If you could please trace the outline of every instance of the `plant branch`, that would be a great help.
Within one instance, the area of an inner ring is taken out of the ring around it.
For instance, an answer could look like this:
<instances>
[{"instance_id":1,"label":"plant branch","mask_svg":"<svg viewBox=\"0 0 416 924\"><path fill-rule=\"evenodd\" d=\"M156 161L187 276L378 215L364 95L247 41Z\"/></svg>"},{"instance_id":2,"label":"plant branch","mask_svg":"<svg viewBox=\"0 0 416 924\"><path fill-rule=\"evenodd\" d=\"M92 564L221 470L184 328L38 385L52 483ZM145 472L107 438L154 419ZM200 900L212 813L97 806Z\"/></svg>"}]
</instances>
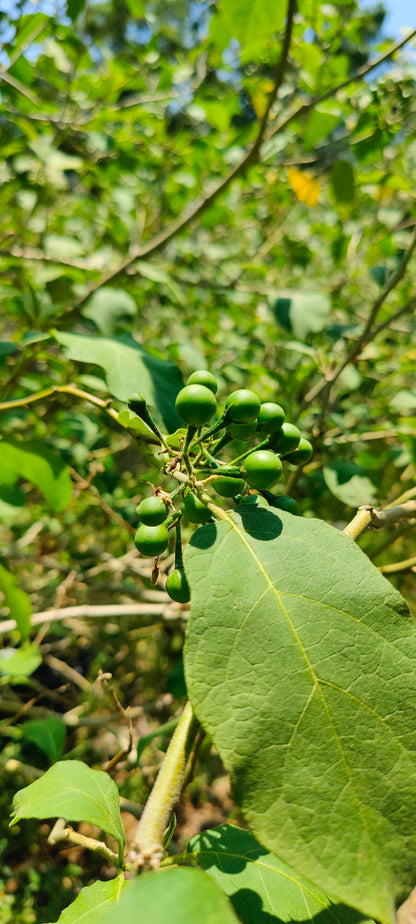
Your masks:
<instances>
[{"instance_id":1,"label":"plant branch","mask_svg":"<svg viewBox=\"0 0 416 924\"><path fill-rule=\"evenodd\" d=\"M134 831L132 843L126 859L130 869L137 870L142 867L159 868L163 855L163 836L175 805L179 799L183 786L187 763L200 725L193 713L190 703L188 702L173 735L160 770L139 822Z\"/></svg>"},{"instance_id":2,"label":"plant branch","mask_svg":"<svg viewBox=\"0 0 416 924\"><path fill-rule=\"evenodd\" d=\"M131 603L132 604L109 605L100 605L96 606L82 605L44 611L32 615L30 625L34 626L49 622L60 621L67 619L84 618L118 618L122 616L158 616L162 617L170 610L170 604L145 603L141 604ZM8 633L14 631L17 627L17 623L13 618L0 622L0 633Z\"/></svg>"},{"instance_id":3,"label":"plant branch","mask_svg":"<svg viewBox=\"0 0 416 924\"><path fill-rule=\"evenodd\" d=\"M400 521L406 519L416 519L416 501L410 500L401 505L379 510L370 505L365 505L359 508L353 520L347 525L343 531L346 535L355 540L368 528L378 529L385 526L391 526Z\"/></svg>"},{"instance_id":4,"label":"plant branch","mask_svg":"<svg viewBox=\"0 0 416 924\"><path fill-rule=\"evenodd\" d=\"M378 567L378 570L382 573L386 574L391 573L396 573L408 570L412 570L416 568L416 556L411 557L411 558L394 563L383 565Z\"/></svg>"},{"instance_id":5,"label":"plant branch","mask_svg":"<svg viewBox=\"0 0 416 924\"><path fill-rule=\"evenodd\" d=\"M0 411L5 411L28 406L56 394L68 394L87 401L93 404L103 410L118 423L118 412L109 406L111 403L111 399L103 400L71 384L72 385L51 386L35 394L4 402L0 402Z\"/></svg>"},{"instance_id":6,"label":"plant branch","mask_svg":"<svg viewBox=\"0 0 416 924\"><path fill-rule=\"evenodd\" d=\"M64 819L59 818L49 834L48 841L52 846L61 841L67 841L71 843L91 850L105 857L106 859L117 867L120 865L119 860L119 855L111 850L105 843L94 838L88 837L77 832L70 826L66 825Z\"/></svg>"}]
</instances>

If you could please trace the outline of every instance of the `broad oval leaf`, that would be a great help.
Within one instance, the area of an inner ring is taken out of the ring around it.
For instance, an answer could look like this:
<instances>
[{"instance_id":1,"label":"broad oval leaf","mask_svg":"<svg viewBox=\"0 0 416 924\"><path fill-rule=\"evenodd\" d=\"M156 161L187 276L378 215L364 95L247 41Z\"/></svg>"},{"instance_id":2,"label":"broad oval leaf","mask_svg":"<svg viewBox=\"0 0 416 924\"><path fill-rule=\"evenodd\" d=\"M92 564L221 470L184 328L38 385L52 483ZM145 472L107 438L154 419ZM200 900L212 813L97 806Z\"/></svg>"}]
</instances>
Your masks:
<instances>
[{"instance_id":1,"label":"broad oval leaf","mask_svg":"<svg viewBox=\"0 0 416 924\"><path fill-rule=\"evenodd\" d=\"M22 641L28 638L30 632L32 607L30 597L19 586L15 577L0 563L0 589L4 596L4 602L9 609L10 617L16 621L17 627L21 637Z\"/></svg>"},{"instance_id":2,"label":"broad oval leaf","mask_svg":"<svg viewBox=\"0 0 416 924\"><path fill-rule=\"evenodd\" d=\"M259 844L250 832L234 825L224 824L215 829L203 831L189 842L187 850L197 858L199 863L218 883L230 899L236 911L246 924L269 924L295 921L299 922L318 921L319 914L319 924L356 924L363 919L362 915L347 905L336 904L314 884L298 874L277 857Z\"/></svg>"},{"instance_id":3,"label":"broad oval leaf","mask_svg":"<svg viewBox=\"0 0 416 924\"><path fill-rule=\"evenodd\" d=\"M225 520L197 530L185 552L185 563L192 596L185 653L185 671L190 699L196 714L213 739L232 777L235 795L257 839L289 864L340 900L381 921L392 921L395 903L413 887L416 865L416 744L414 712L416 693L416 630L404 600L381 575L351 539L321 521L300 518L250 506L235 511Z\"/></svg>"},{"instance_id":4,"label":"broad oval leaf","mask_svg":"<svg viewBox=\"0 0 416 924\"><path fill-rule=\"evenodd\" d=\"M283 328L300 340L306 339L310 333L318 332L326 326L331 309L330 299L326 293L288 291L275 299L274 312L276 320Z\"/></svg>"},{"instance_id":5,"label":"broad oval leaf","mask_svg":"<svg viewBox=\"0 0 416 924\"><path fill-rule=\"evenodd\" d=\"M125 834L121 820L119 804L119 794L115 783L105 772L91 769L84 763L74 760L57 762L41 777L15 794L13 802L13 818L11 825L23 818L43 818L62 817L68 821L88 821L114 837L120 846L125 843Z\"/></svg>"},{"instance_id":6,"label":"broad oval leaf","mask_svg":"<svg viewBox=\"0 0 416 924\"><path fill-rule=\"evenodd\" d=\"M184 384L178 368L171 362L154 357L128 334L112 338L102 337L93 337L77 334L55 331L55 337L62 345L68 357L76 361L99 365L104 370L108 389L117 398L125 402L131 394L140 392L152 408L156 408L170 433L181 424L175 409L175 397Z\"/></svg>"},{"instance_id":7,"label":"broad oval leaf","mask_svg":"<svg viewBox=\"0 0 416 924\"><path fill-rule=\"evenodd\" d=\"M121 893L126 884L122 873L115 878L109 881L96 881L92 885L82 888L77 897L61 914L56 924L91 924L97 924L97 919L109 908L114 909L114 905L119 901Z\"/></svg>"},{"instance_id":8,"label":"broad oval leaf","mask_svg":"<svg viewBox=\"0 0 416 924\"><path fill-rule=\"evenodd\" d=\"M117 905L98 917L95 924L136 924L140 921L156 924L194 924L199 921L205 924L237 924L238 920L228 900L213 880L202 870L179 867L149 873L127 884Z\"/></svg>"},{"instance_id":9,"label":"broad oval leaf","mask_svg":"<svg viewBox=\"0 0 416 924\"><path fill-rule=\"evenodd\" d=\"M23 731L26 739L37 745L49 758L51 762L57 761L63 752L66 736L66 727L63 721L53 714L43 719L28 721L23 724Z\"/></svg>"},{"instance_id":10,"label":"broad oval leaf","mask_svg":"<svg viewBox=\"0 0 416 924\"><path fill-rule=\"evenodd\" d=\"M351 507L355 508L362 505L376 503L376 490L369 478L365 476L363 468L354 462L331 462L323 468L323 474L325 482L332 494L345 504Z\"/></svg>"}]
</instances>

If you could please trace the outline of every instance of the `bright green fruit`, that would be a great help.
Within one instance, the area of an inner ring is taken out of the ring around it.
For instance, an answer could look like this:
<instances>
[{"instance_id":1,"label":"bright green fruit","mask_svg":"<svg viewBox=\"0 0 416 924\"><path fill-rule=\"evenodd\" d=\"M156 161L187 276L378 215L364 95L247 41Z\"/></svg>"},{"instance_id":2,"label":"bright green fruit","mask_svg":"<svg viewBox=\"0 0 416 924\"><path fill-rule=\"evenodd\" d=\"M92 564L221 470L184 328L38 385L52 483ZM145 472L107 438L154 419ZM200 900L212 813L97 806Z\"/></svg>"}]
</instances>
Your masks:
<instances>
[{"instance_id":1,"label":"bright green fruit","mask_svg":"<svg viewBox=\"0 0 416 924\"><path fill-rule=\"evenodd\" d=\"M202 385L206 387L212 391L215 396L218 388L217 382L213 374L206 370L197 370L190 375L187 381L187 386L195 384Z\"/></svg>"},{"instance_id":2,"label":"bright green fruit","mask_svg":"<svg viewBox=\"0 0 416 924\"><path fill-rule=\"evenodd\" d=\"M179 393L176 399L175 406L178 414L182 421L191 426L198 427L207 423L216 411L217 403L212 391L204 385L192 384L184 387Z\"/></svg>"},{"instance_id":3,"label":"bright green fruit","mask_svg":"<svg viewBox=\"0 0 416 924\"><path fill-rule=\"evenodd\" d=\"M182 603L187 603L190 599L190 588L185 573L182 569L177 568L169 574L166 583L166 590L169 595L175 602Z\"/></svg>"},{"instance_id":4,"label":"bright green fruit","mask_svg":"<svg viewBox=\"0 0 416 924\"><path fill-rule=\"evenodd\" d=\"M257 427L256 422L245 424L240 424L232 423L227 427L227 431L230 435L234 439L238 441L244 441L249 439L256 431Z\"/></svg>"},{"instance_id":5,"label":"bright green fruit","mask_svg":"<svg viewBox=\"0 0 416 924\"><path fill-rule=\"evenodd\" d=\"M299 508L297 503L295 499L289 496L283 495L278 495L273 498L273 500L269 500L270 506L283 510L290 513L294 515L299 515Z\"/></svg>"},{"instance_id":6,"label":"bright green fruit","mask_svg":"<svg viewBox=\"0 0 416 924\"><path fill-rule=\"evenodd\" d=\"M301 434L299 430L295 425L288 423L283 423L281 429L271 436L269 444L272 450L280 454L292 453L298 446L301 438Z\"/></svg>"},{"instance_id":7,"label":"bright green fruit","mask_svg":"<svg viewBox=\"0 0 416 924\"><path fill-rule=\"evenodd\" d=\"M264 450L254 450L244 461L244 471L247 483L252 487L259 490L271 488L280 478L282 471L282 464L278 456L272 451L266 449Z\"/></svg>"},{"instance_id":8,"label":"bright green fruit","mask_svg":"<svg viewBox=\"0 0 416 924\"><path fill-rule=\"evenodd\" d=\"M167 529L164 524L153 526L142 524L137 530L134 541L137 549L142 554L147 557L152 557L160 555L167 547L169 538Z\"/></svg>"},{"instance_id":9,"label":"bright green fruit","mask_svg":"<svg viewBox=\"0 0 416 924\"><path fill-rule=\"evenodd\" d=\"M215 490L220 496L227 497L234 497L238 494L243 492L245 488L245 483L244 479L233 477L221 476L212 483Z\"/></svg>"},{"instance_id":10,"label":"bright green fruit","mask_svg":"<svg viewBox=\"0 0 416 924\"><path fill-rule=\"evenodd\" d=\"M252 423L257 417L260 410L260 400L256 394L252 391L247 389L238 389L230 394L225 401L225 410L228 412L227 417L232 423L245 424Z\"/></svg>"},{"instance_id":11,"label":"bright green fruit","mask_svg":"<svg viewBox=\"0 0 416 924\"><path fill-rule=\"evenodd\" d=\"M260 433L271 434L280 429L285 419L285 412L281 406L272 402L267 402L262 404L261 405L257 422L257 428Z\"/></svg>"},{"instance_id":12,"label":"bright green fruit","mask_svg":"<svg viewBox=\"0 0 416 924\"><path fill-rule=\"evenodd\" d=\"M211 514L206 505L197 498L194 494L190 492L184 498L182 506L182 512L184 516L189 522L197 524L203 524L208 522L211 518Z\"/></svg>"},{"instance_id":13,"label":"bright green fruit","mask_svg":"<svg viewBox=\"0 0 416 924\"><path fill-rule=\"evenodd\" d=\"M309 440L302 437L296 449L292 452L286 454L287 458L287 461L294 465L302 465L307 463L311 458L313 454L313 447Z\"/></svg>"},{"instance_id":14,"label":"bright green fruit","mask_svg":"<svg viewBox=\"0 0 416 924\"><path fill-rule=\"evenodd\" d=\"M137 512L141 523L152 526L156 526L164 522L167 517L167 505L160 497L152 496L141 501L137 508Z\"/></svg>"}]
</instances>

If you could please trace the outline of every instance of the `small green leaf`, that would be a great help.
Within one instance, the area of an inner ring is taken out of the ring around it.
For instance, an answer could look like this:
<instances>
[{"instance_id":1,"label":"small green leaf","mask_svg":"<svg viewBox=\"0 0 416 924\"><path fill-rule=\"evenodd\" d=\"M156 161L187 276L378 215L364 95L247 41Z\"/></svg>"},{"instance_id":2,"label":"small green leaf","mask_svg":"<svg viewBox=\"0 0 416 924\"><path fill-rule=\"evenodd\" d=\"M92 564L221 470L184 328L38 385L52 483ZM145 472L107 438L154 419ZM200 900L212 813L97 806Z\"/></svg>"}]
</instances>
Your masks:
<instances>
[{"instance_id":1,"label":"small green leaf","mask_svg":"<svg viewBox=\"0 0 416 924\"><path fill-rule=\"evenodd\" d=\"M64 747L66 735L66 726L58 717L53 715L44 719L29 721L23 724L23 729L26 739L35 744L48 756L51 762L55 762L61 757Z\"/></svg>"},{"instance_id":2,"label":"small green leaf","mask_svg":"<svg viewBox=\"0 0 416 924\"><path fill-rule=\"evenodd\" d=\"M247 53L260 48L283 28L287 6L287 0L271 3L267 0L221 0L218 14L212 18L210 31L212 40L222 51L233 37L238 41L243 52Z\"/></svg>"},{"instance_id":3,"label":"small green leaf","mask_svg":"<svg viewBox=\"0 0 416 924\"><path fill-rule=\"evenodd\" d=\"M122 873L109 881L96 881L92 885L84 887L79 893L77 897L61 914L56 924L97 924L98 918L109 908L113 910L113 906L118 902L121 894L127 884Z\"/></svg>"},{"instance_id":4,"label":"small green leaf","mask_svg":"<svg viewBox=\"0 0 416 924\"><path fill-rule=\"evenodd\" d=\"M0 589L3 593L5 598L4 602L9 609L10 618L15 620L17 624L17 628L23 641L28 637L30 632L32 607L29 596L19 588L16 578L0 563Z\"/></svg>"},{"instance_id":5,"label":"small green leaf","mask_svg":"<svg viewBox=\"0 0 416 924\"><path fill-rule=\"evenodd\" d=\"M224 891L245 924L269 924L296 921L317 921L321 924L356 924L364 917L346 905L334 904L329 897L315 885L304 878L258 843L251 833L234 825L224 824L215 829L203 831L189 842L187 849Z\"/></svg>"},{"instance_id":6,"label":"small green leaf","mask_svg":"<svg viewBox=\"0 0 416 924\"><path fill-rule=\"evenodd\" d=\"M152 356L135 340L129 334L111 338L91 337L82 335L55 331L56 340L63 345L65 353L72 359L82 362L98 365L104 369L108 389L116 397L125 403L131 394L140 392L150 406L158 410L169 432L175 429L181 424L175 409L175 399L183 384L183 380L178 368L172 363Z\"/></svg>"},{"instance_id":7,"label":"small green leaf","mask_svg":"<svg viewBox=\"0 0 416 924\"><path fill-rule=\"evenodd\" d=\"M112 835L121 846L125 843L125 834L120 815L118 790L114 782L105 772L91 769L84 763L74 760L57 762L41 777L25 788L17 792L13 801L13 824L24 818L44 818L61 817L69 821L86 821L96 825L108 834Z\"/></svg>"},{"instance_id":8,"label":"small green leaf","mask_svg":"<svg viewBox=\"0 0 416 924\"><path fill-rule=\"evenodd\" d=\"M135 316L137 312L136 304L131 296L122 289L107 287L102 287L91 296L82 312L83 316L93 321L98 329L106 336L112 336L117 328L118 321L122 318L131 318Z\"/></svg>"},{"instance_id":9,"label":"small green leaf","mask_svg":"<svg viewBox=\"0 0 416 924\"><path fill-rule=\"evenodd\" d=\"M377 499L374 485L363 473L362 467L353 462L332 462L323 468L323 474L325 482L331 493L345 504L351 507L356 508L362 505L375 503Z\"/></svg>"},{"instance_id":10,"label":"small green leaf","mask_svg":"<svg viewBox=\"0 0 416 924\"><path fill-rule=\"evenodd\" d=\"M321 140L329 135L334 128L339 125L341 112L339 105L332 102L322 103L314 108L308 120L303 138L305 150L311 150Z\"/></svg>"},{"instance_id":11,"label":"small green leaf","mask_svg":"<svg viewBox=\"0 0 416 924\"><path fill-rule=\"evenodd\" d=\"M0 444L1 462L0 483L12 485L20 478L24 478L37 486L46 499L56 512L60 512L66 508L72 496L72 484L68 467L57 453L53 452L40 441L32 440L19 440L10 437L7 441L3 440Z\"/></svg>"},{"instance_id":12,"label":"small green leaf","mask_svg":"<svg viewBox=\"0 0 416 924\"><path fill-rule=\"evenodd\" d=\"M238 924L238 920L227 898L214 881L203 870L181 867L152 872L127 883L117 905L105 912L96 919L96 924L136 924L140 921L156 924L195 924Z\"/></svg>"},{"instance_id":13,"label":"small green leaf","mask_svg":"<svg viewBox=\"0 0 416 924\"><path fill-rule=\"evenodd\" d=\"M336 200L341 203L350 203L354 200L355 192L354 170L350 163L344 160L339 160L332 166L330 180L333 192Z\"/></svg>"},{"instance_id":14,"label":"small green leaf","mask_svg":"<svg viewBox=\"0 0 416 924\"><path fill-rule=\"evenodd\" d=\"M274 307L275 318L282 327L301 341L306 339L310 333L317 332L323 329L326 325L331 309L331 304L328 295L324 293L312 292L308 293L290 291L277 298Z\"/></svg>"},{"instance_id":15,"label":"small green leaf","mask_svg":"<svg viewBox=\"0 0 416 924\"><path fill-rule=\"evenodd\" d=\"M7 357L15 352L18 348L17 344L12 342L4 341L0 341L0 366L4 365L5 361Z\"/></svg>"},{"instance_id":16,"label":"small green leaf","mask_svg":"<svg viewBox=\"0 0 416 924\"><path fill-rule=\"evenodd\" d=\"M72 21L74 22L85 7L86 0L68 0L66 5L67 9L67 14Z\"/></svg>"},{"instance_id":17,"label":"small green leaf","mask_svg":"<svg viewBox=\"0 0 416 924\"><path fill-rule=\"evenodd\" d=\"M0 651L0 674L11 678L12 681L16 681L30 677L43 661L38 648L35 644L26 643L18 649L4 649Z\"/></svg>"}]
</instances>

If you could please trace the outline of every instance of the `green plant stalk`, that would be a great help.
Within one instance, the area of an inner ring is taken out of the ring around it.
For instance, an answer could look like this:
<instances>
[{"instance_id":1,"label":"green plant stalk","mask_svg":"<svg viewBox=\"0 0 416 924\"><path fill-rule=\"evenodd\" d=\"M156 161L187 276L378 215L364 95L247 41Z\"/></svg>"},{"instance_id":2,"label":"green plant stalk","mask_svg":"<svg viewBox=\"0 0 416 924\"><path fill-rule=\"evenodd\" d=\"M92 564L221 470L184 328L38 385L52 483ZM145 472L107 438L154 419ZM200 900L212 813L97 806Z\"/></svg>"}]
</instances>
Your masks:
<instances>
[{"instance_id":1,"label":"green plant stalk","mask_svg":"<svg viewBox=\"0 0 416 924\"><path fill-rule=\"evenodd\" d=\"M269 441L270 437L268 436L254 447L252 447L239 456L235 459L233 459L231 464L234 466L238 464L251 454L254 450L255 451L269 447Z\"/></svg>"},{"instance_id":2,"label":"green plant stalk","mask_svg":"<svg viewBox=\"0 0 416 924\"><path fill-rule=\"evenodd\" d=\"M180 519L176 524L175 528L176 532L175 541L175 569L183 570L182 540L181 535L181 530Z\"/></svg>"},{"instance_id":3,"label":"green plant stalk","mask_svg":"<svg viewBox=\"0 0 416 924\"><path fill-rule=\"evenodd\" d=\"M158 868L164 853L163 839L172 811L180 796L184 780L187 762L200 726L193 713L190 703L188 702L172 737L161 768L133 836L133 840L126 859L129 868L137 871L141 868Z\"/></svg>"}]
</instances>

